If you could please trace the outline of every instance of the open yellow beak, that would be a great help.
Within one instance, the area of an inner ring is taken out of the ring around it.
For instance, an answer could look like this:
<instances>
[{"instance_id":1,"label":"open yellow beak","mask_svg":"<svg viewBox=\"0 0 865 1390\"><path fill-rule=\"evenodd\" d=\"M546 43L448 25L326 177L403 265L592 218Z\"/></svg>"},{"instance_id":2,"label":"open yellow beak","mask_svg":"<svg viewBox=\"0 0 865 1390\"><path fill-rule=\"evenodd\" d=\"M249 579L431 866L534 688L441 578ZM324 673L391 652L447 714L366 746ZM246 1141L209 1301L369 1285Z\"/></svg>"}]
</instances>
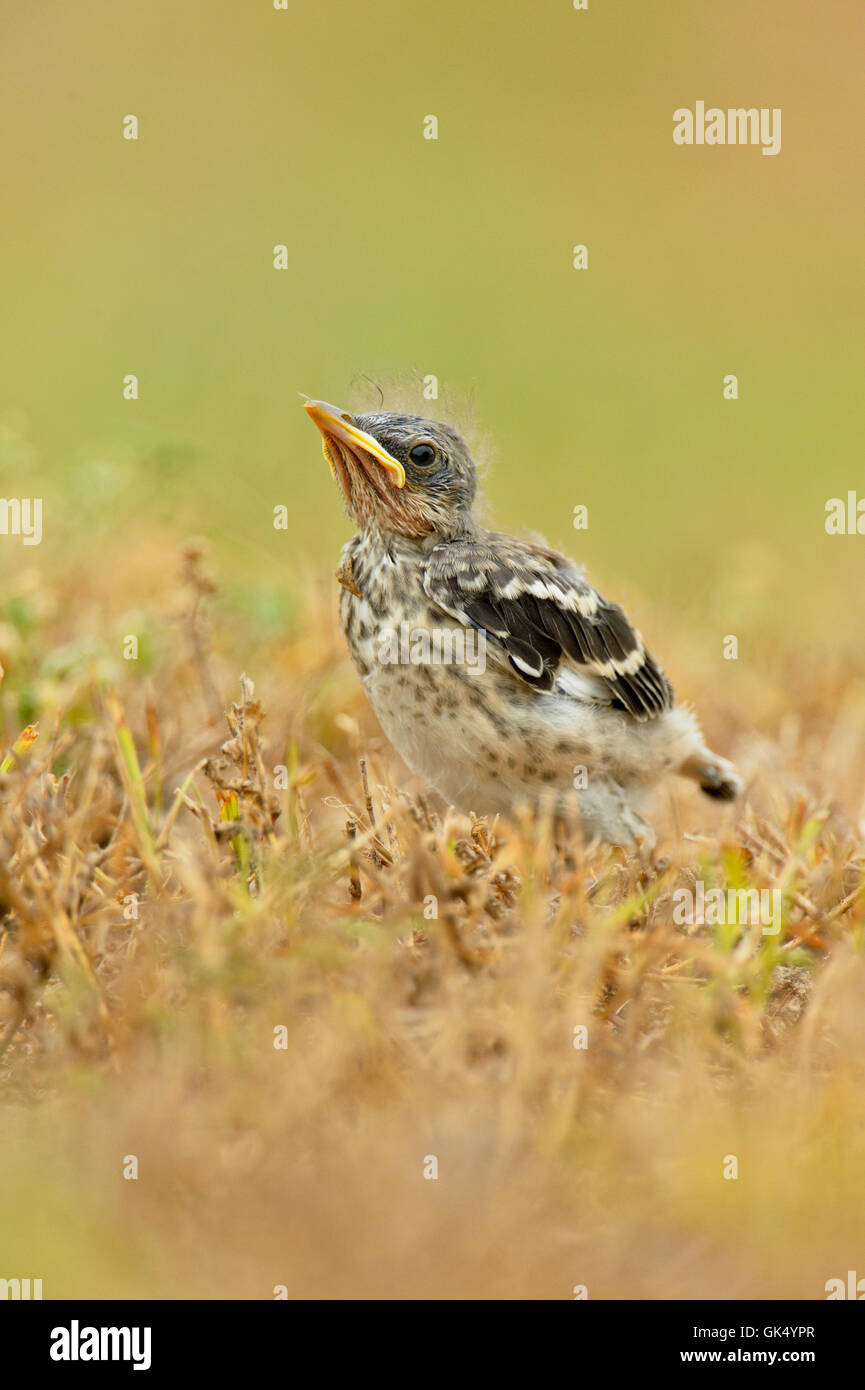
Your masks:
<instances>
[{"instance_id":1,"label":"open yellow beak","mask_svg":"<svg viewBox=\"0 0 865 1390\"><path fill-rule=\"evenodd\" d=\"M309 400L305 402L305 409L323 435L323 454L333 470L333 460L328 450L328 437L332 438L350 450L361 451L376 460L385 470L396 487L403 488L407 479L402 464L385 450L374 437L353 425L351 414L325 402Z\"/></svg>"}]
</instances>

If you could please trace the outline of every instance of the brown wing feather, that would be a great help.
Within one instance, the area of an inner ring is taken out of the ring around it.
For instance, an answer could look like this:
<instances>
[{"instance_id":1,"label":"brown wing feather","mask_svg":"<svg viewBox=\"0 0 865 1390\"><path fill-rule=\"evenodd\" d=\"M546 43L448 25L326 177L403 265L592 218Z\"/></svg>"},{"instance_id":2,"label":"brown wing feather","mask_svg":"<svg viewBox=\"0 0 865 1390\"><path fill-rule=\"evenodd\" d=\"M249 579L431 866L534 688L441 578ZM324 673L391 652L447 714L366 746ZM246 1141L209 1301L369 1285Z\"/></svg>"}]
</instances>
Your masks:
<instances>
[{"instance_id":1,"label":"brown wing feather","mask_svg":"<svg viewBox=\"0 0 865 1390\"><path fill-rule=\"evenodd\" d=\"M552 690L568 665L602 681L611 703L639 718L653 717L672 706L674 697L671 685L618 605L609 603L590 586L571 562L551 550L489 533L483 539L441 543L429 554L423 586L430 599L450 615L479 629L506 655L515 674L540 690Z\"/></svg>"}]
</instances>

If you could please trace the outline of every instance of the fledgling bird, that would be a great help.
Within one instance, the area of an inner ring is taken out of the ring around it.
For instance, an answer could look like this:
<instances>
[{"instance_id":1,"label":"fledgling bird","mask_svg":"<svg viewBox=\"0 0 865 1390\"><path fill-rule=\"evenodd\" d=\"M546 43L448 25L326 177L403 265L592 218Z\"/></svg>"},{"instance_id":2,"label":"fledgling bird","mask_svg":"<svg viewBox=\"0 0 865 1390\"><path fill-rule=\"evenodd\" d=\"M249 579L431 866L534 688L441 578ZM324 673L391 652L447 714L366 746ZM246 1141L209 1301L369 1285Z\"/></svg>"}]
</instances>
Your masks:
<instances>
[{"instance_id":1,"label":"fledgling bird","mask_svg":"<svg viewBox=\"0 0 865 1390\"><path fill-rule=\"evenodd\" d=\"M563 816L575 803L585 835L625 845L654 839L642 813L652 788L667 771L695 780L709 796L730 800L742 789L734 767L706 748L694 713L674 702L673 688L620 607L597 594L572 560L542 545L485 530L475 517L476 468L466 442L448 425L388 412L355 415L312 399L304 406L323 436L323 451L343 494L348 515L360 529L344 548L337 576L342 586L340 619L349 650L375 712L390 741L411 769L429 782L449 804L481 814L510 813L519 802L551 804ZM484 661L414 660L407 652L484 652ZM411 634L412 643L395 661L394 634Z\"/></svg>"}]
</instances>

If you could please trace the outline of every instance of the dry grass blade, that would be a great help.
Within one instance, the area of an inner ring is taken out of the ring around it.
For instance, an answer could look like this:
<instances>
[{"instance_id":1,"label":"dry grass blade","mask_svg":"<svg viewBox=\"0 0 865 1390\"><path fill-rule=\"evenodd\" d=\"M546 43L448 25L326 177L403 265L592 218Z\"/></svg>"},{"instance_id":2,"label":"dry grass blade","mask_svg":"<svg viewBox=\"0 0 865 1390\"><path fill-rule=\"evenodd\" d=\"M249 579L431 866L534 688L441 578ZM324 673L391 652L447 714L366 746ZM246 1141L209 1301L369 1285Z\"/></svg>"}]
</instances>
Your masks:
<instances>
[{"instance_id":1,"label":"dry grass blade","mask_svg":"<svg viewBox=\"0 0 865 1390\"><path fill-rule=\"evenodd\" d=\"M805 790L772 784L735 818L679 791L654 856L587 844L548 814L492 822L443 808L390 757L344 669L319 687L327 639L318 607L290 644L258 655L255 684L243 675L219 748L198 690L231 685L213 650L181 633L145 682L126 670L103 701L84 671L64 708L39 711L58 730L49 748L8 720L0 789L0 1052L8 1096L0 1158L0 1219L14 1232L14 1215L56 1183L84 1215L92 1252L86 1287L259 1297L265 1268L296 1294L562 1296L588 1278L594 1296L815 1295L865 1238L858 1190L864 1153L865 895L855 759L830 765L835 801L827 813L828 760L798 753ZM698 889L708 894L778 894L778 921L682 916ZM147 1156L137 1207L103 1200L126 1153ZM153 1241L121 1269L100 1252L138 1246L142 1209ZM72 1260L63 1244L41 1256L61 1292ZM749 1179L731 1191L720 1160L738 1153ZM825 741L840 750L858 735L836 716ZM435 1194L422 1173L428 1155L440 1162Z\"/></svg>"}]
</instances>

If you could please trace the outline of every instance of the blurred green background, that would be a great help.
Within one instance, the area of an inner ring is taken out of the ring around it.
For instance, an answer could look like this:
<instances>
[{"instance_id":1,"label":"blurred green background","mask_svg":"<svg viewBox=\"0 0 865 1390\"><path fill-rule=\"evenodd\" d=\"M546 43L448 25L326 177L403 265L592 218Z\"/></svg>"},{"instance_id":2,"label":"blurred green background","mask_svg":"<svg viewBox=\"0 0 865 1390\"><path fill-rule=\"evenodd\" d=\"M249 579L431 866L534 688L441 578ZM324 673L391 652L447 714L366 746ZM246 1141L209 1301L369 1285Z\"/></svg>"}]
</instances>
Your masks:
<instances>
[{"instance_id":1,"label":"blurred green background","mask_svg":"<svg viewBox=\"0 0 865 1390\"><path fill-rule=\"evenodd\" d=\"M863 538L825 536L825 499L865 485L862 457L863 238L862 71L865 10L859 0L624 3L493 3L318 0L276 12L270 0L90 0L76 6L3 2L0 263L0 493L44 496L46 536L39 552L3 538L0 563L49 565L77 555L95 566L101 537L118 530L131 547L150 524L210 538L233 582L290 590L307 560L327 573L350 529L297 392L372 408L380 381L388 406L430 372L457 413L491 464L487 490L496 524L536 529L579 556L611 595L682 610L699 626L711 602L715 632L739 631L758 610L789 638L829 643L860 629ZM783 108L783 150L773 159L750 147L680 148L672 143L673 110L706 104ZM274 532L271 509L283 501L291 507L291 530ZM574 504L589 506L589 531L572 531ZM572 269L573 244L589 245L589 270ZM724 374L739 376L740 400L722 399ZM123 376L139 376L140 400L123 401ZM140 118L138 142L121 138L126 114ZM288 246L289 270L272 268L274 244ZM422 138L425 115L438 116L439 140Z\"/></svg>"}]
</instances>

